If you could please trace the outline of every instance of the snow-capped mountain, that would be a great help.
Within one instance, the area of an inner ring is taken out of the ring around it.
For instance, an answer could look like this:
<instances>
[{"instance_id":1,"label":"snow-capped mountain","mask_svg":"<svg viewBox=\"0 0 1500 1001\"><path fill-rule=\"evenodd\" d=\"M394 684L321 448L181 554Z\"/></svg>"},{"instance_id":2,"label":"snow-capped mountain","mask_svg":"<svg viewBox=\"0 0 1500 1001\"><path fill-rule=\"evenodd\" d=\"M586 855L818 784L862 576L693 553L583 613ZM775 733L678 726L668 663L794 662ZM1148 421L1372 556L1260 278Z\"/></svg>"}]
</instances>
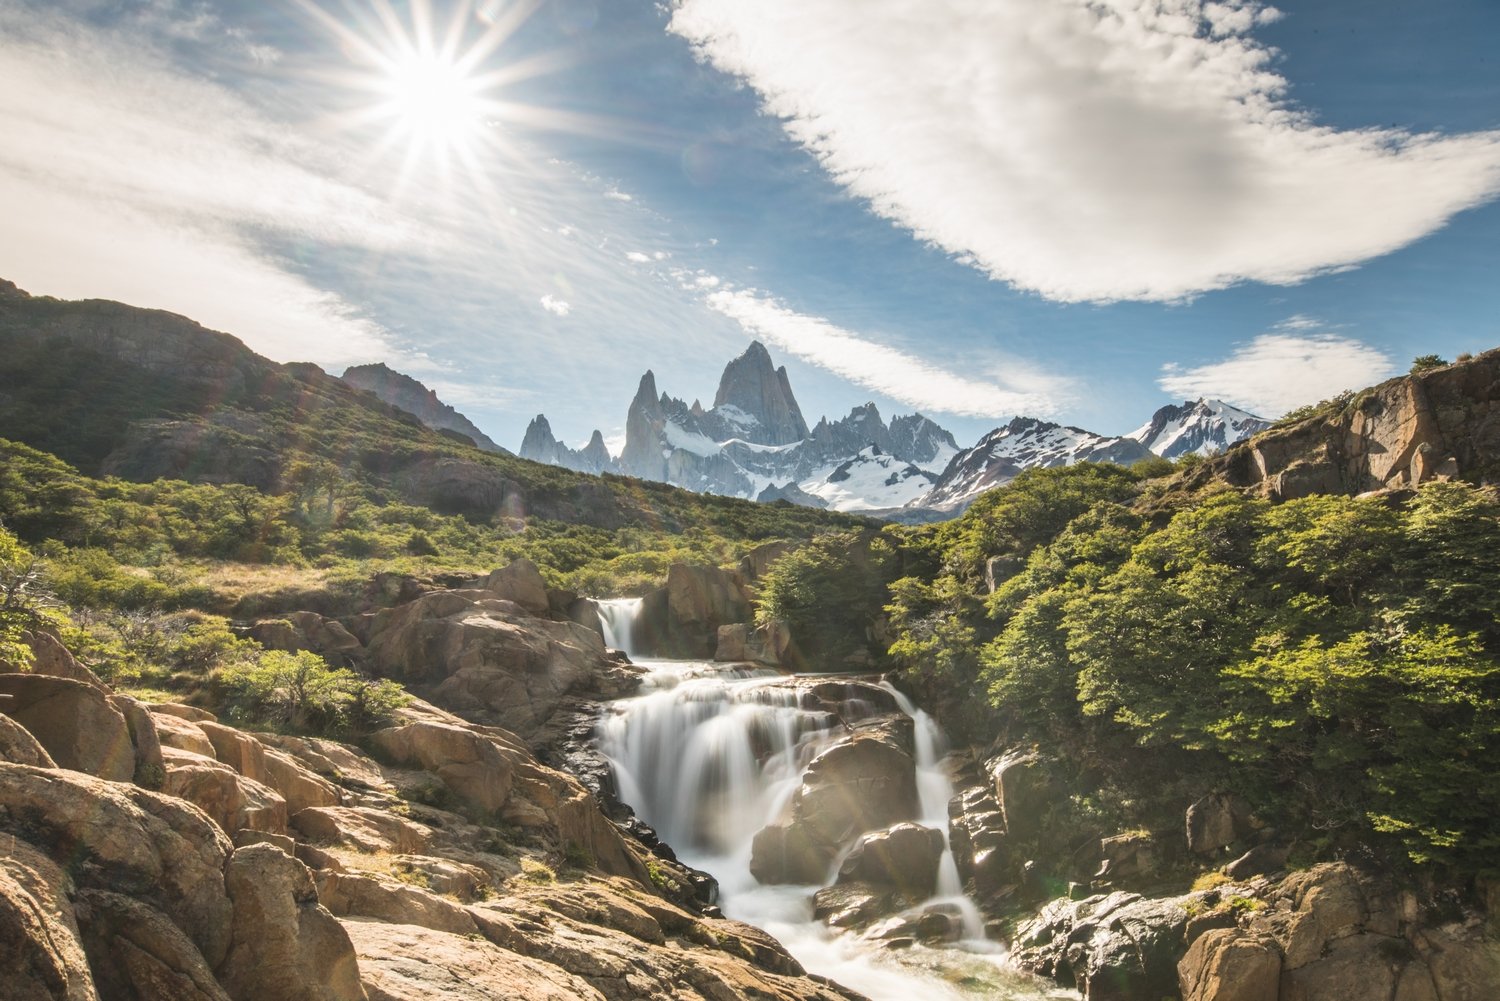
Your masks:
<instances>
[{"instance_id":1,"label":"snow-capped mountain","mask_svg":"<svg viewBox=\"0 0 1500 1001\"><path fill-rule=\"evenodd\" d=\"M982 492L1009 482L1027 468L1064 466L1082 462L1111 462L1128 465L1151 457L1151 452L1133 438L1104 436L1081 429L1018 416L1008 424L987 434L973 447L958 453L944 470L932 490L915 500L910 507L952 512L960 511Z\"/></svg>"},{"instance_id":2,"label":"snow-capped mountain","mask_svg":"<svg viewBox=\"0 0 1500 1001\"><path fill-rule=\"evenodd\" d=\"M1207 455L1223 451L1229 446L1269 427L1271 422L1217 400L1201 399L1163 407L1144 425L1127 436L1139 442L1155 454L1169 458L1191 453Z\"/></svg>"}]
</instances>

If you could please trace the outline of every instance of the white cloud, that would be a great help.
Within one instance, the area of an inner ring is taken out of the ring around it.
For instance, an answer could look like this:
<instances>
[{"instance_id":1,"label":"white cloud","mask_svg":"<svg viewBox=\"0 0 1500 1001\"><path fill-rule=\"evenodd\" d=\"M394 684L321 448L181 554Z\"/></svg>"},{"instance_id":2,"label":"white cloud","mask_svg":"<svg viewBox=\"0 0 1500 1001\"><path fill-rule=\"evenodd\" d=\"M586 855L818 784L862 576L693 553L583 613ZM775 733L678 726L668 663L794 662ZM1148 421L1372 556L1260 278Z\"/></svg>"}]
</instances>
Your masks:
<instances>
[{"instance_id":1,"label":"white cloud","mask_svg":"<svg viewBox=\"0 0 1500 1001\"><path fill-rule=\"evenodd\" d=\"M569 302L559 299L550 294L544 294L539 301L540 305L547 311L559 317L567 317L573 308Z\"/></svg>"},{"instance_id":2,"label":"white cloud","mask_svg":"<svg viewBox=\"0 0 1500 1001\"><path fill-rule=\"evenodd\" d=\"M626 252L625 257L629 260L635 263L650 263L652 259L648 254L637 251Z\"/></svg>"},{"instance_id":3,"label":"white cloud","mask_svg":"<svg viewBox=\"0 0 1500 1001\"><path fill-rule=\"evenodd\" d=\"M710 308L736 321L744 330L808 362L897 401L928 411L973 417L996 417L1020 413L1045 415L1057 412L1058 396L1065 386L1062 380L1030 373L997 377L991 382L954 374L904 352L868 340L825 319L798 313L752 289L710 292L704 300Z\"/></svg>"},{"instance_id":4,"label":"white cloud","mask_svg":"<svg viewBox=\"0 0 1500 1001\"><path fill-rule=\"evenodd\" d=\"M1306 317L1295 317L1276 331L1260 335L1222 361L1185 369L1175 364L1165 365L1158 383L1167 393L1189 399L1203 397L1220 399L1264 416L1275 417L1302 405L1330 398L1345 390L1363 388L1396 374L1397 368L1386 354L1355 339L1333 333L1309 334Z\"/></svg>"},{"instance_id":5,"label":"white cloud","mask_svg":"<svg viewBox=\"0 0 1500 1001\"><path fill-rule=\"evenodd\" d=\"M633 196L618 189L618 188L611 186L604 193L604 197L608 199L626 202L631 202L634 200Z\"/></svg>"},{"instance_id":6,"label":"white cloud","mask_svg":"<svg viewBox=\"0 0 1500 1001\"><path fill-rule=\"evenodd\" d=\"M680 0L669 26L717 67L750 82L792 136L815 154L832 177L883 215L1003 281L1062 301L1173 300L1247 279L1284 285L1399 249L1500 191L1500 130L1444 137L1383 128L1341 131L1321 125L1287 101L1287 81L1271 68L1275 53L1246 34L1276 13L1250 0L989 0L983 3L935 4L928 0Z\"/></svg>"}]
</instances>

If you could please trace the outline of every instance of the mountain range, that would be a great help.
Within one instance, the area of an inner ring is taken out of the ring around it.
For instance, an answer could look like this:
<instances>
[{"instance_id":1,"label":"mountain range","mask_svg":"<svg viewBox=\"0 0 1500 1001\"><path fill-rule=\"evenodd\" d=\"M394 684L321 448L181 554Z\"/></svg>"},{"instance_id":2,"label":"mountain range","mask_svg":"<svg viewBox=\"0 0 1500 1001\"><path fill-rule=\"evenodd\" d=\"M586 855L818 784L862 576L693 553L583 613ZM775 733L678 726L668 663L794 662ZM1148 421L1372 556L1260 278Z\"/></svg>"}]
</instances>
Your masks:
<instances>
[{"instance_id":1,"label":"mountain range","mask_svg":"<svg viewBox=\"0 0 1500 1001\"><path fill-rule=\"evenodd\" d=\"M1209 455L1270 426L1270 422L1213 399L1162 407L1133 434L1112 437L1023 416L986 434L970 448L961 448L951 433L920 413L893 417L887 424L872 401L835 420L823 417L810 429L792 392L785 367L775 367L765 346L754 342L726 366L711 409L659 392L652 371L645 372L627 413L625 445L618 456L611 456L598 429L581 450L557 441L544 414L529 424L518 453L522 457L587 473L608 472L678 485L688 489L766 501L787 500L794 503L907 520L950 516L964 509L979 493L1010 481L1026 469L1100 460L1128 465L1157 455L1172 458L1191 453Z\"/></svg>"}]
</instances>

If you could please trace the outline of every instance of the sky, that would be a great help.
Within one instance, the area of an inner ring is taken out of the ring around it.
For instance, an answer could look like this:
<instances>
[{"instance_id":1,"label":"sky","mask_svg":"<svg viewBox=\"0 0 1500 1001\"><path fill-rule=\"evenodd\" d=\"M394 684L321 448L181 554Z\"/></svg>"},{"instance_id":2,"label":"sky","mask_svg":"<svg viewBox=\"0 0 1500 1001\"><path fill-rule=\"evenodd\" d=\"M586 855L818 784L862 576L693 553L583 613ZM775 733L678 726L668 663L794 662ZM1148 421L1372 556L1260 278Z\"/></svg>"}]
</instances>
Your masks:
<instances>
[{"instance_id":1,"label":"sky","mask_svg":"<svg viewBox=\"0 0 1500 1001\"><path fill-rule=\"evenodd\" d=\"M336 374L347 365L380 360L425 382L501 444L516 449L530 417L545 412L560 440L580 446L597 426L618 451L628 404L648 367L665 393L710 405L723 365L758 338L786 368L809 424L873 399L886 417L920 410L966 443L1020 413L1119 435L1168 402L1213 396L1268 417L1403 372L1416 355L1474 353L1500 344L1500 5L1491 0L1309 0L1273 5L1235 0L429 0L0 0L0 276L35 294L116 300L183 313L279 361L314 361Z\"/></svg>"}]
</instances>

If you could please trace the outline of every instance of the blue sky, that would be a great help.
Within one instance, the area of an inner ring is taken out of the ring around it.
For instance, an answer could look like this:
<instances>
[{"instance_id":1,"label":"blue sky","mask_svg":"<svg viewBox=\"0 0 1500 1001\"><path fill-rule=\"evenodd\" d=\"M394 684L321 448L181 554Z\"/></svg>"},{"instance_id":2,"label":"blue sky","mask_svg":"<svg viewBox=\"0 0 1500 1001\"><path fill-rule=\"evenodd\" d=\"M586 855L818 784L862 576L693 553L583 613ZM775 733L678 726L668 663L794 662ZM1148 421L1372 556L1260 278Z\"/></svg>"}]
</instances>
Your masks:
<instances>
[{"instance_id":1,"label":"blue sky","mask_svg":"<svg viewBox=\"0 0 1500 1001\"><path fill-rule=\"evenodd\" d=\"M1279 5L1191 0L756 0L556 0L408 5L359 1L0 0L0 274L37 294L111 298L183 312L275 358L327 366L382 359L430 384L501 443L515 448L531 415L545 411L560 438L579 445L596 426L615 439L641 372L652 367L664 392L709 403L724 363L756 336L785 364L809 421L873 399L887 416L921 409L967 442L1019 412L1122 434L1169 400L1212 394L1267 415L1402 371L1415 354L1478 351L1500 344L1500 125L1500 6L1489 0L1335 0ZM425 23L453 36L452 57L402 59L400 49Z\"/></svg>"}]
</instances>

